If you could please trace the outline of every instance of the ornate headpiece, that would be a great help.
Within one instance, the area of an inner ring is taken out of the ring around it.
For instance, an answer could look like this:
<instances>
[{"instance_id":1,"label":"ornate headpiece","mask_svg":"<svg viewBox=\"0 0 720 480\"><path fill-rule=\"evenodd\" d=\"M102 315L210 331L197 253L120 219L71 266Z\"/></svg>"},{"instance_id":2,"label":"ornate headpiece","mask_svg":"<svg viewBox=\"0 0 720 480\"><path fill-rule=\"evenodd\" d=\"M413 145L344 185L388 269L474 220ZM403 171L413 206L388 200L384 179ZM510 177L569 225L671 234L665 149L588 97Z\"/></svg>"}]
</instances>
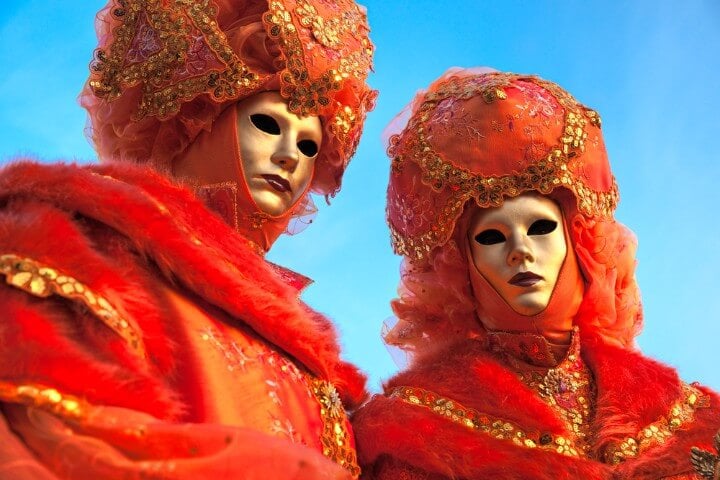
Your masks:
<instances>
[{"instance_id":1,"label":"ornate headpiece","mask_svg":"<svg viewBox=\"0 0 720 480\"><path fill-rule=\"evenodd\" d=\"M365 11L351 0L324 1L314 0L112 0L98 15L99 44L80 103L89 111L92 140L101 158L148 162L164 169L204 130L208 130L226 105L262 91L279 90L288 103L289 110L299 115L319 115L323 121L325 138L317 161L312 190L317 193L332 195L339 189L343 173L357 146L366 113L373 108L375 93L365 82L372 65L373 46L368 38L368 27Z\"/></svg>"},{"instance_id":2,"label":"ornate headpiece","mask_svg":"<svg viewBox=\"0 0 720 480\"><path fill-rule=\"evenodd\" d=\"M500 206L505 198L531 191L547 194L562 186L574 194L579 212L588 217L611 218L618 201L617 186L611 172L600 128L601 120L596 112L582 105L556 84L536 77L497 72L478 74L469 70L449 72L414 100L408 123L400 133L391 136L388 152L392 162L388 192L387 215L395 251L417 261L424 260L432 249L447 242L466 203L471 199L481 207Z\"/></svg>"}]
</instances>

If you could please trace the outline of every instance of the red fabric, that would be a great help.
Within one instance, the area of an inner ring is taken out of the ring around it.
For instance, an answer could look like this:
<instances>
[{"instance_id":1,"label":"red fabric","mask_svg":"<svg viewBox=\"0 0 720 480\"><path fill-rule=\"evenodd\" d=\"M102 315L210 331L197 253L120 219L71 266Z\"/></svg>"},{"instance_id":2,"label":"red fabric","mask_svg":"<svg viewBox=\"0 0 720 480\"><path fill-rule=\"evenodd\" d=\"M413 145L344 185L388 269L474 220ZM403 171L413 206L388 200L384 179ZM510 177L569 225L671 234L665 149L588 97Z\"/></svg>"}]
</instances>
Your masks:
<instances>
[{"instance_id":1,"label":"red fabric","mask_svg":"<svg viewBox=\"0 0 720 480\"><path fill-rule=\"evenodd\" d=\"M105 296L124 316L138 325L149 356L144 361L131 352L124 340L86 310L59 297L39 298L11 286L0 287L3 320L0 324L0 381L15 384L42 384L97 405L119 407L152 416L157 422L193 422L199 417L199 406L194 404L193 381L177 317L172 316L162 289L169 285L223 312L224 316L241 323L282 354L308 369L314 376L334 383L347 407L356 406L365 396L363 376L352 366L340 360L336 335L329 321L299 301L297 285L288 285L282 276L250 247L248 242L211 213L186 190L176 187L147 167L107 164L99 167L51 166L22 162L5 167L0 174L0 255L11 254L48 265L78 280L97 293ZM247 459L249 444L245 444L243 452Z\"/></svg>"},{"instance_id":2,"label":"red fabric","mask_svg":"<svg viewBox=\"0 0 720 480\"><path fill-rule=\"evenodd\" d=\"M598 461L565 456L551 452L521 447L454 423L426 409L395 398L376 396L354 416L354 427L365 478L393 478L385 473L388 469L399 479L398 465L411 465L409 478L423 478L417 471L442 478L491 479L657 479L694 472L690 463L690 446L711 449L712 438L720 426L720 398L708 389L702 389L710 401L709 407L696 409L694 421L679 429L666 444L650 448L638 457L613 466ZM442 352L390 380L386 386L387 391L399 385L424 388L486 414L506 419L529 431L563 434L565 427L553 410L492 356L480 341L465 341ZM594 374L598 392L593 428L597 435L593 442L593 453L598 459L609 442L637 435L639 429L668 414L670 406L681 397L680 381L675 371L638 353L606 343L598 337L583 339L582 350L584 359Z\"/></svg>"}]
</instances>

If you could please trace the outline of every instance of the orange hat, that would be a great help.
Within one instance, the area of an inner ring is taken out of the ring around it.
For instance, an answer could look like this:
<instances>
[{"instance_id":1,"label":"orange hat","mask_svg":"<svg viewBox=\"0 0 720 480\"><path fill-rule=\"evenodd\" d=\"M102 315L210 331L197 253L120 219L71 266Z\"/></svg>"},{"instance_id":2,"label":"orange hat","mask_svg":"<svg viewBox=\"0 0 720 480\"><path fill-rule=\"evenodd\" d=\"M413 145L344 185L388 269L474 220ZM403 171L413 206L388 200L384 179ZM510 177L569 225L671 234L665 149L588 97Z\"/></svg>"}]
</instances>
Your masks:
<instances>
[{"instance_id":1,"label":"orange hat","mask_svg":"<svg viewBox=\"0 0 720 480\"><path fill-rule=\"evenodd\" d=\"M376 94L365 82L372 65L373 46L368 38L369 29L364 9L350 0L324 1L312 0L183 0L168 2L157 0L112 0L98 15L97 26L99 41L89 79L81 95L81 103L89 112L89 135L101 159L148 162L167 172L174 158L182 154L202 131L211 129L213 123L227 105L262 91L277 90L287 99L289 111L302 116L318 114L324 125L324 137L311 188L314 193L333 195L339 190L343 173L357 146L366 114L373 107Z\"/></svg>"},{"instance_id":2,"label":"orange hat","mask_svg":"<svg viewBox=\"0 0 720 480\"><path fill-rule=\"evenodd\" d=\"M537 77L497 72L478 73L474 70L454 70L443 76L417 97L411 106L410 119L400 132L390 137L389 153L392 163L388 192L387 215L395 251L417 261L425 259L431 250L446 243L452 234L467 201L471 199L480 207L499 206L505 197L514 197L530 190L547 194L559 187L564 187L574 194L578 211L587 217L612 218L618 199L617 186L611 172L600 128L601 121L597 113L579 103L567 92L555 84Z\"/></svg>"}]
</instances>

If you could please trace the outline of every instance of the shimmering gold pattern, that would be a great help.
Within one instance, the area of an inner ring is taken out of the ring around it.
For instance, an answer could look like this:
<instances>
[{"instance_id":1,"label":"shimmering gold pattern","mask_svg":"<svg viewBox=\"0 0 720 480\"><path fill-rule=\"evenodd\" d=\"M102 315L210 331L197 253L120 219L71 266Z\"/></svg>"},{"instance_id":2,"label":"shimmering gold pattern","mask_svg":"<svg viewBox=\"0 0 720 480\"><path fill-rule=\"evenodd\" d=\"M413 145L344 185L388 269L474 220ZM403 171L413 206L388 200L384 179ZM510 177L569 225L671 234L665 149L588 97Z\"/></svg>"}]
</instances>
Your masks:
<instances>
[{"instance_id":1,"label":"shimmering gold pattern","mask_svg":"<svg viewBox=\"0 0 720 480\"><path fill-rule=\"evenodd\" d=\"M132 352L141 357L145 357L146 352L137 325L131 320L122 316L105 297L92 290L86 285L74 278L66 275L56 269L41 264L33 259L25 258L12 254L0 255L0 273L4 274L7 284L25 291L34 296L44 298L56 295L85 305L91 313L124 339Z\"/></svg>"},{"instance_id":2,"label":"shimmering gold pattern","mask_svg":"<svg viewBox=\"0 0 720 480\"><path fill-rule=\"evenodd\" d=\"M647 450L655 446L664 444L671 438L675 431L679 430L686 424L693 421L695 410L706 405L707 400L700 390L691 385L682 384L683 397L672 405L669 413L656 421L642 428L636 436L627 438L620 442L610 445L605 452L605 461L613 465L618 464L630 458L635 458Z\"/></svg>"},{"instance_id":3,"label":"shimmering gold pattern","mask_svg":"<svg viewBox=\"0 0 720 480\"><path fill-rule=\"evenodd\" d=\"M89 406L86 402L76 397L63 394L56 389L34 384L25 384L21 385L13 384L8 382L0 381L0 403L15 403L41 409L52 413L58 416L74 420L78 420L84 417Z\"/></svg>"},{"instance_id":4,"label":"shimmering gold pattern","mask_svg":"<svg viewBox=\"0 0 720 480\"><path fill-rule=\"evenodd\" d=\"M548 369L546 373L532 370L519 374L520 380L536 392L564 421L568 429L572 434L573 445L567 444L560 447L569 450L569 454L586 456L591 449L591 418L594 412L594 406L596 393L592 374L581 358L579 336L576 330L568 354L556 367Z\"/></svg>"},{"instance_id":5,"label":"shimmering gold pattern","mask_svg":"<svg viewBox=\"0 0 720 480\"><path fill-rule=\"evenodd\" d=\"M392 174L400 173L407 162L415 162L420 168L422 182L438 192L451 192L432 227L422 233L412 234L398 230L389 222L392 243L396 252L416 260L423 260L431 250L446 241L466 202L471 198L482 208L499 206L505 197L513 197L530 190L546 194L561 186L571 190L577 197L579 210L586 215L611 218L619 198L617 186L614 180L609 192L596 191L587 186L581 175L573 174L567 165L584 152L587 135L585 127L588 122L599 127L601 119L597 113L579 104L573 97L556 85L538 78L506 73L492 73L480 77L452 78L439 87L437 91L427 94L405 128L404 141L400 152L400 135L392 135L387 153L392 159ZM500 176L481 176L447 162L435 151L427 134L428 123L436 113L436 108L445 99L465 100L479 95L488 103L505 100L507 96L505 90L515 80L530 81L546 89L565 110L565 127L557 143L545 157L532 163L523 170Z\"/></svg>"},{"instance_id":6,"label":"shimmering gold pattern","mask_svg":"<svg viewBox=\"0 0 720 480\"><path fill-rule=\"evenodd\" d=\"M138 120L148 116L157 116L162 119L175 115L182 103L202 93L210 93L216 101L230 100L257 88L264 79L256 73L250 71L228 44L227 39L215 20L217 8L208 0L173 0L170 7L162 0L118 0L117 7L112 10L112 17L121 24L113 30L114 40L106 50L96 50L89 83L96 96L111 101L119 96L124 89L142 84L142 97L134 119ZM184 67L188 57L206 66L197 73Z\"/></svg>"},{"instance_id":7,"label":"shimmering gold pattern","mask_svg":"<svg viewBox=\"0 0 720 480\"><path fill-rule=\"evenodd\" d=\"M341 50L344 45L343 40L350 37L359 38L364 49L353 53L347 52L340 57L339 70L330 69L313 79L309 77L305 57L305 50L313 47L304 45L292 14L281 1L270 1L269 10L263 18L268 27L268 35L279 43L285 65L280 77L282 96L288 99L288 110L301 116L317 115L330 104L330 91L341 90L343 79L353 76L359 79L364 79L371 66L373 47L367 36L357 26L367 24L366 15L353 2L341 1L343 14L339 17L325 18L319 15L315 7L306 2L299 2L294 12L299 18L298 24L310 32L312 37L318 44L333 50Z\"/></svg>"},{"instance_id":8,"label":"shimmering gold pattern","mask_svg":"<svg viewBox=\"0 0 720 480\"><path fill-rule=\"evenodd\" d=\"M463 406L457 402L420 388L401 386L394 389L390 394L390 398L398 398L410 404L427 408L436 414L453 422L488 435L495 439L510 442L516 445L528 448L537 448L556 452L560 454L571 456L578 456L579 450L570 440L562 436L531 430L524 430L513 423L501 418L491 416Z\"/></svg>"},{"instance_id":9,"label":"shimmering gold pattern","mask_svg":"<svg viewBox=\"0 0 720 480\"><path fill-rule=\"evenodd\" d=\"M323 449L323 454L348 470L357 479L360 474L356 453L351 441L351 437L348 430L348 421L338 393L334 386L328 381L317 379L311 379L312 392L320 405L320 411L323 422L323 430L321 438Z\"/></svg>"}]
</instances>

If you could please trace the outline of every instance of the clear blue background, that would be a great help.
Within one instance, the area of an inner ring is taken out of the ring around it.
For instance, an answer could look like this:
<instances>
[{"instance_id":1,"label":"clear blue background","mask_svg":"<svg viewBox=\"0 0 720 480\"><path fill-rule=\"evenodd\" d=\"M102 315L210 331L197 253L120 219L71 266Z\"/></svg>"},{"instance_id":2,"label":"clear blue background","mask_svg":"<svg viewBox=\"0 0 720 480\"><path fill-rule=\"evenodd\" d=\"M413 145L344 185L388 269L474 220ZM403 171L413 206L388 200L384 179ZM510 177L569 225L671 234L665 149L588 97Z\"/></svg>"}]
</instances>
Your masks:
<instances>
[{"instance_id":1,"label":"clear blue background","mask_svg":"<svg viewBox=\"0 0 720 480\"><path fill-rule=\"evenodd\" d=\"M307 302L337 321L347 357L369 373L373 390L396 369L378 336L382 321L391 315L388 303L396 291L399 260L391 253L384 217L384 198L389 164L379 137L384 126L414 95L451 66L487 65L502 70L536 74L557 82L602 114L605 138L622 196L617 218L634 230L640 239L638 275L645 307L645 329L638 342L646 353L678 367L686 381L698 380L720 390L720 310L720 221L717 214L720 197L720 93L720 2L714 1L455 1L451 2L366 0L377 54L371 84L381 92L376 110L369 116L361 146L346 175L343 191L303 234L280 240L269 257L316 279L305 295ZM85 116L74 100L84 81L94 44L94 13L103 6L104 1L5 0L0 17L0 163L19 155L32 154L46 160L94 161L94 154L83 136Z\"/></svg>"}]
</instances>

